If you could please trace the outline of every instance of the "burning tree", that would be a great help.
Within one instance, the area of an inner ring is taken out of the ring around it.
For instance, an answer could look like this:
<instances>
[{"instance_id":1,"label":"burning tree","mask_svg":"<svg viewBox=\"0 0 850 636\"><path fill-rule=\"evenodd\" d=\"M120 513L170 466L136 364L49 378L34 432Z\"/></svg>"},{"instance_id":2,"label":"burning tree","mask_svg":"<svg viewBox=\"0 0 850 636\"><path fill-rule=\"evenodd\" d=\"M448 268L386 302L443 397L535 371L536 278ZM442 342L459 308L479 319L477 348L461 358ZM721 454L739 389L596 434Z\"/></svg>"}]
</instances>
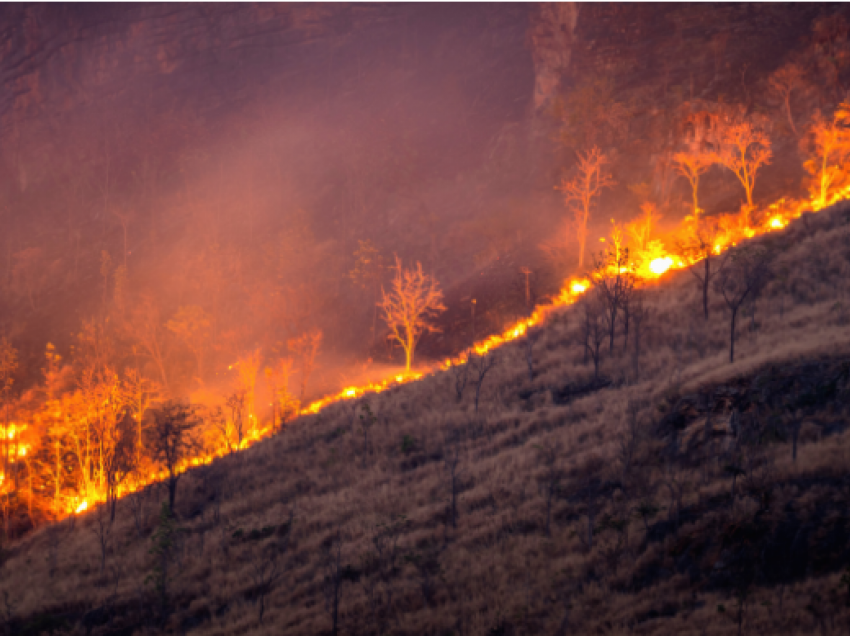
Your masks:
<instances>
[{"instance_id":1,"label":"burning tree","mask_svg":"<svg viewBox=\"0 0 850 636\"><path fill-rule=\"evenodd\" d=\"M4 335L0 340L0 392L3 402L3 433L4 447L3 470L4 480L8 479L9 469L10 423L11 389L14 380L13 376L18 367L17 351Z\"/></svg>"},{"instance_id":2,"label":"burning tree","mask_svg":"<svg viewBox=\"0 0 850 636\"><path fill-rule=\"evenodd\" d=\"M608 330L609 340L609 351L613 351L616 323L619 311L625 309L629 296L634 288L635 278L632 266L629 261L629 251L624 245L621 230L614 224L608 249L602 252L594 261L595 266L590 278L593 285L599 292L600 298L604 300L605 306L605 318ZM628 327L626 322L626 339L628 332Z\"/></svg>"},{"instance_id":3,"label":"burning tree","mask_svg":"<svg viewBox=\"0 0 850 636\"><path fill-rule=\"evenodd\" d=\"M655 205L650 202L644 202L641 206L642 215L632 222L628 224L627 229L638 250L643 251L648 250L652 237L653 231L661 218Z\"/></svg>"},{"instance_id":4,"label":"burning tree","mask_svg":"<svg viewBox=\"0 0 850 636\"><path fill-rule=\"evenodd\" d=\"M765 165L769 165L772 157L771 144L770 140L764 132L754 127L751 123L745 121L725 126L721 131L721 151L718 157L718 162L733 172L745 190L748 208L753 208L753 200L752 196L758 170Z\"/></svg>"},{"instance_id":5,"label":"burning tree","mask_svg":"<svg viewBox=\"0 0 850 636\"><path fill-rule=\"evenodd\" d=\"M282 425L298 414L300 404L289 391L289 381L294 361L290 358L280 358L274 365L266 367L264 371L269 383L272 394L272 429L276 430L278 420Z\"/></svg>"},{"instance_id":6,"label":"burning tree","mask_svg":"<svg viewBox=\"0 0 850 636\"><path fill-rule=\"evenodd\" d=\"M677 171L688 180L692 191L692 217L697 220L701 211L698 204L698 189L700 176L708 171L717 161L717 155L711 152L700 150L697 151L677 153L674 157Z\"/></svg>"},{"instance_id":7,"label":"burning tree","mask_svg":"<svg viewBox=\"0 0 850 636\"><path fill-rule=\"evenodd\" d=\"M113 517L118 485L131 472L133 456L133 437L131 420L125 421L125 416L129 415L127 396L119 376L109 366L89 365L82 370L76 393L76 412L72 417L73 426L70 432L74 442L75 452L86 500L94 500L103 497L111 507Z\"/></svg>"},{"instance_id":8,"label":"burning tree","mask_svg":"<svg viewBox=\"0 0 850 636\"><path fill-rule=\"evenodd\" d=\"M405 351L406 363L406 371L410 371L413 361L415 348L422 334L428 332L438 332L438 328L429 321L447 308L442 303L443 295L436 280L423 272L421 263L417 263L416 269L404 269L401 261L396 255L395 274L390 292L386 292L383 288L380 306L385 321L390 330L389 339L398 342Z\"/></svg>"},{"instance_id":9,"label":"burning tree","mask_svg":"<svg viewBox=\"0 0 850 636\"><path fill-rule=\"evenodd\" d=\"M595 146L590 151L577 153L578 159L577 176L572 180L563 179L559 188L564 193L565 203L568 208L572 208L579 247L579 257L578 266L583 267L586 243L588 232L588 224L593 201L601 192L605 188L611 187L614 183L606 167L610 162L608 156Z\"/></svg>"},{"instance_id":10,"label":"burning tree","mask_svg":"<svg viewBox=\"0 0 850 636\"><path fill-rule=\"evenodd\" d=\"M730 363L734 362L735 331L737 312L746 300L751 300L758 296L771 276L771 253L764 249L749 247L739 249L731 254L730 263L727 267L720 271L715 282L715 289L723 296L731 313L730 336Z\"/></svg>"},{"instance_id":11,"label":"burning tree","mask_svg":"<svg viewBox=\"0 0 850 636\"><path fill-rule=\"evenodd\" d=\"M811 158L805 162L805 167L813 178L812 191L812 197L820 207L827 205L830 190L837 179L841 177L842 172L838 165L844 162L850 154L850 104L843 103L834 114L832 121L828 121L819 113L815 118L808 135L808 151Z\"/></svg>"},{"instance_id":12,"label":"burning tree","mask_svg":"<svg viewBox=\"0 0 850 636\"><path fill-rule=\"evenodd\" d=\"M239 378L239 385L241 390L245 396L245 405L247 409L248 424L249 430L253 430L256 424L256 408L255 399L257 375L260 367L261 359L261 350L258 348L242 356L240 360L233 366L237 371Z\"/></svg>"}]
</instances>

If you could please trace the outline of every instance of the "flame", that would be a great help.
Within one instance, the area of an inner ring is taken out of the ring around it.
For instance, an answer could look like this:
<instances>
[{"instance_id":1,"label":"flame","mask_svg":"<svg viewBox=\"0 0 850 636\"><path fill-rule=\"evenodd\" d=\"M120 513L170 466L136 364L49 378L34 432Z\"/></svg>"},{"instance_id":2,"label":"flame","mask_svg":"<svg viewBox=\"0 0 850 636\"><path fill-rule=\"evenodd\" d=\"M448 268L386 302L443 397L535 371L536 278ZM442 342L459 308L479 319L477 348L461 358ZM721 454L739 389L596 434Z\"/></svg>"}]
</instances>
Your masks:
<instances>
[{"instance_id":1,"label":"flame","mask_svg":"<svg viewBox=\"0 0 850 636\"><path fill-rule=\"evenodd\" d=\"M662 275L674 265L673 259L669 257L658 258L651 261L649 265L649 268L652 273L658 276Z\"/></svg>"},{"instance_id":2,"label":"flame","mask_svg":"<svg viewBox=\"0 0 850 636\"><path fill-rule=\"evenodd\" d=\"M818 211L850 196L850 184L824 200L820 198L800 201L780 200L768 207L761 223L752 224L752 211L717 217L722 232L710 250L717 255L747 238L782 229L792 220L809 211ZM566 280L559 293L546 304L536 307L531 316L510 326L500 334L493 335L473 345L470 350L482 356L495 348L524 336L530 328L545 321L553 310L574 304L593 285L589 277L573 277ZM421 379L425 374L463 364L466 358L462 355L454 358L448 358L428 369L390 375L386 379L357 386L344 387L339 392L314 401L300 410L301 414L315 414L332 403L360 398L366 395L380 393L388 389ZM697 263L700 259L688 260L669 249L661 240L651 240L635 253L635 261L620 271L632 271L638 280L648 281L660 278L672 270L682 269ZM238 446L238 450L243 450L274 433L271 426L259 428L260 423L251 412L248 419L253 424ZM177 467L179 473L192 467L207 464L230 451L226 448L220 448L212 452L183 460ZM153 471L136 482L122 484L119 488L118 496L129 494L150 483L167 478L166 471ZM64 510L80 513L88 509L88 504L106 500L105 493L87 492L81 503L66 502ZM6 431L6 438L11 441L27 427L12 423ZM29 451L29 445L21 444L17 451L19 457L25 457ZM683 229L687 229L694 219L685 219ZM5 476L0 473L0 488L4 484ZM669 244L677 245L675 234ZM228 366L231 371L239 363Z\"/></svg>"}]
</instances>

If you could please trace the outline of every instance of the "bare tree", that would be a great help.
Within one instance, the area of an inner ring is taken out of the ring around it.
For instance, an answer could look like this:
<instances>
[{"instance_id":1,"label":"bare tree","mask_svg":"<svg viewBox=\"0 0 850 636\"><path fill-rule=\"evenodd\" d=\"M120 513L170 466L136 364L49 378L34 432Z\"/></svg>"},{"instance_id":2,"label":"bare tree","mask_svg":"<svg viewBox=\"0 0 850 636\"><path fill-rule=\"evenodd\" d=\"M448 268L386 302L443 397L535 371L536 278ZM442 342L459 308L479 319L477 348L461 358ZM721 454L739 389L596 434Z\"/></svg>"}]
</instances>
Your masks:
<instances>
[{"instance_id":1,"label":"bare tree","mask_svg":"<svg viewBox=\"0 0 850 636\"><path fill-rule=\"evenodd\" d=\"M692 219L698 220L701 212L698 202L698 190L700 177L710 169L717 161L717 157L714 153L701 150L677 153L674 157L676 164L677 171L688 180L692 191Z\"/></svg>"},{"instance_id":2,"label":"bare tree","mask_svg":"<svg viewBox=\"0 0 850 636\"><path fill-rule=\"evenodd\" d=\"M178 481L181 475L182 462L191 457L193 452L198 447L194 434L195 430L200 423L194 407L176 402L169 402L150 412L153 420L149 429L150 439L149 446L153 459L162 464L167 472L166 482L168 490L168 507L173 515L175 512L174 506Z\"/></svg>"},{"instance_id":3,"label":"bare tree","mask_svg":"<svg viewBox=\"0 0 850 636\"><path fill-rule=\"evenodd\" d=\"M753 208L753 192L756 181L757 172L762 166L770 164L772 155L770 138L762 131L757 129L750 123L746 121L729 125L722 130L721 151L717 160L724 166L733 172L745 190L748 208Z\"/></svg>"},{"instance_id":4,"label":"bare tree","mask_svg":"<svg viewBox=\"0 0 850 636\"><path fill-rule=\"evenodd\" d=\"M325 557L324 568L325 573L322 587L325 600L325 606L332 622L332 636L337 636L339 632L339 609L342 596L342 591L344 580L344 568L342 562L342 548L343 542L340 528L337 528L335 534L331 536Z\"/></svg>"},{"instance_id":5,"label":"bare tree","mask_svg":"<svg viewBox=\"0 0 850 636\"><path fill-rule=\"evenodd\" d=\"M789 62L772 73L768 79L770 91L781 103L788 121L789 125L795 136L799 135L798 134L792 111L792 99L793 93L802 90L804 83L804 73L800 65L794 62Z\"/></svg>"},{"instance_id":6,"label":"bare tree","mask_svg":"<svg viewBox=\"0 0 850 636\"><path fill-rule=\"evenodd\" d=\"M497 358L495 354L491 352L482 356L478 356L471 359L468 364L471 364L476 375L474 379L475 389L474 410L477 415L478 411L481 390L487 373L497 364Z\"/></svg>"},{"instance_id":7,"label":"bare tree","mask_svg":"<svg viewBox=\"0 0 850 636\"><path fill-rule=\"evenodd\" d=\"M284 573L283 567L281 563L281 556L288 548L293 530L294 518L294 508L290 508L289 518L286 524L286 532L281 539L272 541L257 548L254 555L251 574L258 605L258 621L262 625L265 609L265 602L267 597L271 592Z\"/></svg>"},{"instance_id":8,"label":"bare tree","mask_svg":"<svg viewBox=\"0 0 850 636\"><path fill-rule=\"evenodd\" d=\"M607 169L610 159L597 146L593 146L588 152L577 152L578 165L577 170L577 176L572 180L563 179L559 189L564 193L565 203L572 210L575 222L575 229L579 245L579 255L578 266L583 268L588 230L588 226L593 200L600 195L603 189L613 186L614 182Z\"/></svg>"},{"instance_id":9,"label":"bare tree","mask_svg":"<svg viewBox=\"0 0 850 636\"><path fill-rule=\"evenodd\" d=\"M688 269L698 282L701 288L704 317L708 321L709 313L709 306L708 293L711 283L725 265L728 252L718 258L717 254L721 248L718 242L720 231L718 223L712 219L699 219L690 225L685 239L678 244L678 250L683 259L690 264Z\"/></svg>"},{"instance_id":10,"label":"bare tree","mask_svg":"<svg viewBox=\"0 0 850 636\"><path fill-rule=\"evenodd\" d=\"M406 370L410 371L413 361L416 345L423 334L427 332L435 332L439 329L431 322L434 317L446 309L442 301L443 295L435 279L423 272L421 263L417 263L416 269L404 269L400 259L396 256L395 273L390 292L382 291L382 299L380 305L384 319L390 330L389 339L401 345L405 353Z\"/></svg>"},{"instance_id":11,"label":"bare tree","mask_svg":"<svg viewBox=\"0 0 850 636\"><path fill-rule=\"evenodd\" d=\"M622 233L618 227L614 225L608 248L594 259L594 268L590 277L591 283L598 292L598 296L604 301L605 311L605 319L608 327L609 343L609 351L613 352L618 312L623 309L627 298L634 286L635 280L632 263L629 258L629 250L624 245Z\"/></svg>"},{"instance_id":12,"label":"bare tree","mask_svg":"<svg viewBox=\"0 0 850 636\"><path fill-rule=\"evenodd\" d=\"M265 602L266 598L282 575L279 552L276 545L262 545L257 550L252 562L251 577L254 584L254 592L256 596L258 608L258 621L262 625L265 609Z\"/></svg>"},{"instance_id":13,"label":"bare tree","mask_svg":"<svg viewBox=\"0 0 850 636\"><path fill-rule=\"evenodd\" d=\"M453 362L451 367L454 380L454 387L456 392L458 403L462 400L464 392L468 382L471 356L471 352L467 352L461 355L462 362Z\"/></svg>"},{"instance_id":14,"label":"bare tree","mask_svg":"<svg viewBox=\"0 0 850 636\"><path fill-rule=\"evenodd\" d=\"M730 329L730 363L734 361L734 355L736 320L738 311L744 302L750 298L758 296L771 275L771 253L762 248L748 247L738 249L730 254L730 264L718 274L715 284L715 288L723 297L731 312Z\"/></svg>"},{"instance_id":15,"label":"bare tree","mask_svg":"<svg viewBox=\"0 0 850 636\"><path fill-rule=\"evenodd\" d=\"M535 344L540 338L542 336L543 330L536 326L528 326L523 342L523 346L528 370L529 382L532 382L534 378L534 363L533 348Z\"/></svg>"},{"instance_id":16,"label":"bare tree","mask_svg":"<svg viewBox=\"0 0 850 636\"><path fill-rule=\"evenodd\" d=\"M604 317L605 308L604 301L599 290L595 288L585 293L581 300L584 315L583 326L583 338L585 363L589 355L594 365L594 380L599 379L599 369L601 358L602 344L607 336Z\"/></svg>"}]
</instances>

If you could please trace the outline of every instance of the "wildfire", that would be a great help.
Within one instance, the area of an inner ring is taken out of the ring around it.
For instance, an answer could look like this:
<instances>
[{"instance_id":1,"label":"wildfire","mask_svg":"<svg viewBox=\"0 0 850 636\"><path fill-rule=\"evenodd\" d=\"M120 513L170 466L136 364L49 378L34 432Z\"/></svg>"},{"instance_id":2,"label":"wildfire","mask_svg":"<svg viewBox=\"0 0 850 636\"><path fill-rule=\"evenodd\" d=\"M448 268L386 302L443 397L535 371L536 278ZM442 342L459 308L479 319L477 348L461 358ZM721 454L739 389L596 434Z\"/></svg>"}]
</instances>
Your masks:
<instances>
[{"instance_id":1,"label":"wildfire","mask_svg":"<svg viewBox=\"0 0 850 636\"><path fill-rule=\"evenodd\" d=\"M663 274L671 268L674 263L672 258L668 257L664 257L650 261L649 268L654 275L659 276Z\"/></svg>"},{"instance_id":2,"label":"wildfire","mask_svg":"<svg viewBox=\"0 0 850 636\"><path fill-rule=\"evenodd\" d=\"M783 199L769 207L762 223L752 228L744 214L729 215L718 219L723 231L710 249L715 255L746 238L782 229L792 220L813 209L817 211L842 199L850 198L850 185L830 198L827 203L810 201L790 202ZM524 336L530 328L543 322L553 309L574 304L593 285L588 277L575 277L567 280L559 293L549 303L536 307L531 316L508 327L503 333L491 336L473 345L471 350L478 355L483 355L495 348ZM465 356L445 360L430 369L394 374L383 380L356 386L345 387L338 392L315 401L301 409L300 414L315 414L330 404L378 393L422 378L427 373L465 363ZM636 250L634 260L625 270L632 271L639 280L655 280L672 270L682 269L699 261L686 262L666 247L660 240L646 242L644 250ZM260 428L256 417L250 413L248 420L252 424L237 449L244 450L274 432L270 426ZM192 467L207 464L229 451L223 448L215 452L185 460L177 468L182 472ZM166 478L165 472L152 472L139 483L123 484L118 494L122 496L133 492L145 485ZM105 496L88 493L87 498L74 507L73 503L68 509L78 514L87 511L89 504L105 500ZM6 433L9 441L14 440L26 426L10 425ZM19 457L26 456L28 445L22 443L17 450ZM677 244L673 236L670 244ZM0 474L0 486L4 478Z\"/></svg>"},{"instance_id":3,"label":"wildfire","mask_svg":"<svg viewBox=\"0 0 850 636\"><path fill-rule=\"evenodd\" d=\"M818 210L850 197L850 185L831 197L824 206L815 201L790 202L783 199L770 206L765 221L757 226L750 226L741 214L728 215L719 219L726 232L713 244L712 253L720 255L724 249L736 245L741 240L784 228L792 220L811 210ZM537 307L531 317L512 325L499 335L494 335L473 345L472 350L480 356L494 348L523 336L529 328L543 321L553 309L571 305L591 287L591 281L586 278L570 278L564 285L560 293L548 304ZM672 254L660 241L650 241L646 248L636 254L635 274L639 279L648 280L657 279L672 270L682 269L698 261L688 263ZM390 387L420 379L425 373L410 373L395 376L391 379L358 387L347 387L338 393L315 401L301 411L305 414L316 413L324 407L337 401L353 399L371 393L378 393ZM463 363L464 357L444 360L434 369L445 369Z\"/></svg>"}]
</instances>

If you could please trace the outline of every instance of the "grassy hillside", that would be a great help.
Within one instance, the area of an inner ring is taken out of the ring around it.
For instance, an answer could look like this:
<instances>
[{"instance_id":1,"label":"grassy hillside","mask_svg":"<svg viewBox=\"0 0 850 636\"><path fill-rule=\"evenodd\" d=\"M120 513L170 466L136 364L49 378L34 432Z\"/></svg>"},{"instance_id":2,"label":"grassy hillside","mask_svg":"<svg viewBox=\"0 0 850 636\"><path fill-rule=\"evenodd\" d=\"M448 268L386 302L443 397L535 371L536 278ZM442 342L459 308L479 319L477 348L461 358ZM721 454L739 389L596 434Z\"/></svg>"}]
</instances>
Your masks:
<instances>
[{"instance_id":1,"label":"grassy hillside","mask_svg":"<svg viewBox=\"0 0 850 636\"><path fill-rule=\"evenodd\" d=\"M339 634L615 634L844 633L850 625L848 403L850 392L850 306L846 288L850 269L850 205L795 220L785 231L758 240L776 252L773 277L751 314L740 317L736 362L728 363L729 316L721 297L713 293L710 320L704 321L697 283L686 270L668 276L647 292L650 311L638 366L619 333L612 355L604 344L600 381L583 359L580 306L567 308L549 319L533 349L533 377L530 381L523 342L504 346L481 386L479 409L475 413L475 371L459 401L452 370L299 420L277 437L188 473L178 485L176 522L161 522L158 513L165 489L155 487L120 501L114 526L101 508L38 532L4 549L0 609L7 633L144 634L332 634L335 604Z\"/></svg>"}]
</instances>

